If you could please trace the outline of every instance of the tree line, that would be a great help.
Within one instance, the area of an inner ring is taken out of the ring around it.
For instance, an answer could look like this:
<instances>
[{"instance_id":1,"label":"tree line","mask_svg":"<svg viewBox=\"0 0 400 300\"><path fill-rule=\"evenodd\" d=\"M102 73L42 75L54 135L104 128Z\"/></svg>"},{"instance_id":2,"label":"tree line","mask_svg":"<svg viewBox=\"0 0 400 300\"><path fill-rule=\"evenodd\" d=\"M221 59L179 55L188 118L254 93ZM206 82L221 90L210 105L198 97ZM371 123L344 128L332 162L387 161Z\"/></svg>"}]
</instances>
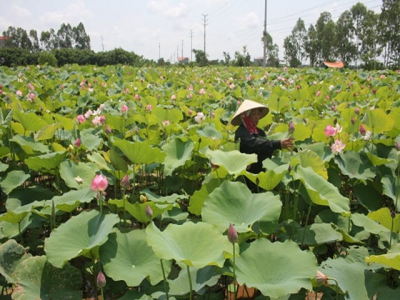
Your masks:
<instances>
[{"instance_id":1,"label":"tree line","mask_svg":"<svg viewBox=\"0 0 400 300\"><path fill-rule=\"evenodd\" d=\"M299 67L304 61L308 60L310 65L314 66L323 60L328 61L340 60L346 65L354 64L357 68L359 63L365 68L400 68L400 0L383 0L380 13L367 9L365 5L359 2L341 14L336 22L333 21L330 12L325 12L321 13L315 25L311 24L307 30L303 20L299 18L290 35L284 39L284 53L287 64L293 67Z\"/></svg>"},{"instance_id":2,"label":"tree line","mask_svg":"<svg viewBox=\"0 0 400 300\"><path fill-rule=\"evenodd\" d=\"M381 13L376 13L359 2L341 14L336 23L329 12L321 13L316 23L310 25L307 30L303 20L299 18L291 32L284 40L284 61L288 66L297 67L302 65L319 66L322 61L331 61L340 60L347 66L361 67L367 69L400 68L400 0L382 0ZM5 38L5 48L0 48L0 65L10 66L43 63L51 63L60 66L73 63L82 64L92 64L101 66L109 64L128 64L139 67L145 65L170 65L161 58L156 62L119 48L111 51L94 53L91 48L89 35L85 31L84 25L80 23L75 27L63 23L57 31L53 29L39 33L34 30L27 31L21 28L10 27L2 33ZM204 51L194 49L196 64L202 66L213 64L241 66L249 66L263 63L252 61L245 45L242 51L235 51L233 59L228 52L223 52L224 59L219 61L209 61ZM264 31L261 41L266 47L266 65L276 67L280 66L279 47L273 41L272 35Z\"/></svg>"}]
</instances>

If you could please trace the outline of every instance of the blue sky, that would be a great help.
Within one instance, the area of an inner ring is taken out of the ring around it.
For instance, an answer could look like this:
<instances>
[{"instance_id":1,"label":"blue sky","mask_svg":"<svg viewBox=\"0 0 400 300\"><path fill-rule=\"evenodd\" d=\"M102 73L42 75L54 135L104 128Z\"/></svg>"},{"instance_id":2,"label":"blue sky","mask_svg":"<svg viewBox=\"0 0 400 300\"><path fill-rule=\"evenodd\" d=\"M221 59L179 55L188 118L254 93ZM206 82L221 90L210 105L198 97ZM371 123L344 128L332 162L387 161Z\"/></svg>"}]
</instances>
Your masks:
<instances>
[{"instance_id":1,"label":"blue sky","mask_svg":"<svg viewBox=\"0 0 400 300\"><path fill-rule=\"evenodd\" d=\"M245 45L251 57L262 57L263 53L261 38L264 26L265 0L109 0L0 0L0 34L10 26L20 27L26 30L35 29L39 34L52 28L57 31L62 23L68 23L75 27L81 21L91 38L92 51L107 51L119 47L147 58L156 60L161 57L172 62L176 61L178 55L194 59L191 49L204 50L204 21L205 23L205 48L209 59L223 59L223 52L229 53L232 59L236 51L242 52ZM329 11L335 21L345 11L360 1L369 9L379 12L383 0L329 0L267 0L267 29L280 50L280 58L283 59L283 41L290 33L298 19L302 17L308 29L310 24L315 24L320 14L325 11Z\"/></svg>"}]
</instances>

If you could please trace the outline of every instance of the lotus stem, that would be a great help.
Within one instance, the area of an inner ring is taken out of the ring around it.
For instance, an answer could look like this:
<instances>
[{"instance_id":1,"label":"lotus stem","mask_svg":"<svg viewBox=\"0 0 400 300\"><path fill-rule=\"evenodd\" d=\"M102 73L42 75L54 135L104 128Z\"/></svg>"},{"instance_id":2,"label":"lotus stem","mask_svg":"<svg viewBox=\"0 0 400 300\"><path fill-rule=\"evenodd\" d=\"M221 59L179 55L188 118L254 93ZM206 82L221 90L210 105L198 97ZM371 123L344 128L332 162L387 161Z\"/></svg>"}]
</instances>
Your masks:
<instances>
[{"instance_id":1,"label":"lotus stem","mask_svg":"<svg viewBox=\"0 0 400 300\"><path fill-rule=\"evenodd\" d=\"M189 299L192 300L193 298L193 291L192 282L191 278L189 265L187 265L187 270L189 282L190 290L190 294Z\"/></svg>"},{"instance_id":2,"label":"lotus stem","mask_svg":"<svg viewBox=\"0 0 400 300\"><path fill-rule=\"evenodd\" d=\"M168 300L169 298L167 287L167 283L166 279L165 270L163 264L162 259L160 259L160 262L162 270L163 275L164 287L165 292L166 296L166 299Z\"/></svg>"},{"instance_id":3,"label":"lotus stem","mask_svg":"<svg viewBox=\"0 0 400 300\"><path fill-rule=\"evenodd\" d=\"M237 292L236 279L236 275L235 268L236 270L235 258L236 254L235 247L235 243L232 243L233 247L233 278L234 294L234 300L238 299L237 298Z\"/></svg>"},{"instance_id":4,"label":"lotus stem","mask_svg":"<svg viewBox=\"0 0 400 300\"><path fill-rule=\"evenodd\" d=\"M396 179L395 189L396 193L395 198L396 196L396 200L394 204L394 217L392 217L391 227L391 231L389 244L389 248L391 248L392 242L393 231L395 218L396 216L397 207L399 196L398 189L399 191L400 181L400 161L398 164L398 169L397 167L398 173Z\"/></svg>"},{"instance_id":5,"label":"lotus stem","mask_svg":"<svg viewBox=\"0 0 400 300\"><path fill-rule=\"evenodd\" d=\"M296 194L294 200L293 215L292 232L292 237L290 238L293 238L294 233L295 229L295 225L296 219L297 211L299 196L299 191L301 183L300 181L297 189L296 192Z\"/></svg>"},{"instance_id":6,"label":"lotus stem","mask_svg":"<svg viewBox=\"0 0 400 300\"><path fill-rule=\"evenodd\" d=\"M303 245L305 236L305 234L308 222L311 211L312 206L312 202L309 206L309 207L306 218L305 225L303 229L302 239L301 241L301 245Z\"/></svg>"},{"instance_id":7,"label":"lotus stem","mask_svg":"<svg viewBox=\"0 0 400 300\"><path fill-rule=\"evenodd\" d=\"M339 294L338 290L339 292L339 288L338 281L334 278L330 277L327 279L332 280L335 282L336 290L336 300L340 299L339 298Z\"/></svg>"},{"instance_id":8,"label":"lotus stem","mask_svg":"<svg viewBox=\"0 0 400 300\"><path fill-rule=\"evenodd\" d=\"M98 192L98 198L100 210L100 213L104 212L103 211L103 200L102 198L103 196L101 192Z\"/></svg>"}]
</instances>

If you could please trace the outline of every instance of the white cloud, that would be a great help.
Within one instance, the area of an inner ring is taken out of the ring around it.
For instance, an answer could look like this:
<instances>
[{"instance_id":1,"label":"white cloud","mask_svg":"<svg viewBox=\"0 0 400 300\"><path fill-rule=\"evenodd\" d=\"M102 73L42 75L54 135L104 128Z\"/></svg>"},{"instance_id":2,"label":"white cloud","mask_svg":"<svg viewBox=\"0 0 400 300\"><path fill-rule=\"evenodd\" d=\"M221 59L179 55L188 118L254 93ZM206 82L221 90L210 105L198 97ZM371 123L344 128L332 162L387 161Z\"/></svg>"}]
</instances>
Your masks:
<instances>
[{"instance_id":1,"label":"white cloud","mask_svg":"<svg viewBox=\"0 0 400 300\"><path fill-rule=\"evenodd\" d=\"M24 18L30 17L32 15L30 11L27 9L19 6L15 4L11 6L11 12L14 16L14 17L23 19Z\"/></svg>"}]
</instances>

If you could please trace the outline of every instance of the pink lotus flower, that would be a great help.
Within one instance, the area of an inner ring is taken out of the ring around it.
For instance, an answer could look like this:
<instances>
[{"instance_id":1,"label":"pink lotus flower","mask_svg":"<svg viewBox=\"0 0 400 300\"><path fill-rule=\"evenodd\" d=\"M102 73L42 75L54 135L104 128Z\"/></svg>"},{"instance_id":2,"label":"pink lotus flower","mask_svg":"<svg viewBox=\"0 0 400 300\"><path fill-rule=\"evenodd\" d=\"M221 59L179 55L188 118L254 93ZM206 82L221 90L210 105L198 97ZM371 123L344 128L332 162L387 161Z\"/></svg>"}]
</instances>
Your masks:
<instances>
[{"instance_id":1,"label":"pink lotus flower","mask_svg":"<svg viewBox=\"0 0 400 300\"><path fill-rule=\"evenodd\" d=\"M28 83L27 88L30 90L35 90L34 86L30 83Z\"/></svg>"},{"instance_id":2,"label":"pink lotus flower","mask_svg":"<svg viewBox=\"0 0 400 300\"><path fill-rule=\"evenodd\" d=\"M341 151L345 148L346 144L343 144L342 141L338 140L334 140L336 141L331 145L331 149L333 153L338 153L343 152Z\"/></svg>"},{"instance_id":3,"label":"pink lotus flower","mask_svg":"<svg viewBox=\"0 0 400 300\"><path fill-rule=\"evenodd\" d=\"M76 119L80 124L84 123L86 120L86 118L81 114L77 116Z\"/></svg>"},{"instance_id":4,"label":"pink lotus flower","mask_svg":"<svg viewBox=\"0 0 400 300\"><path fill-rule=\"evenodd\" d=\"M398 151L400 151L400 143L398 142L396 142L395 145L395 149Z\"/></svg>"},{"instance_id":5,"label":"pink lotus flower","mask_svg":"<svg viewBox=\"0 0 400 300\"><path fill-rule=\"evenodd\" d=\"M203 95L207 92L203 89L204 88L200 89L199 93L202 95Z\"/></svg>"},{"instance_id":6,"label":"pink lotus flower","mask_svg":"<svg viewBox=\"0 0 400 300\"><path fill-rule=\"evenodd\" d=\"M101 126L102 124L101 117L99 116L95 116L92 121L92 124L95 126Z\"/></svg>"},{"instance_id":7,"label":"pink lotus flower","mask_svg":"<svg viewBox=\"0 0 400 300\"><path fill-rule=\"evenodd\" d=\"M325 128L324 132L327 136L332 137L336 135L337 131L337 129L331 125L329 125Z\"/></svg>"},{"instance_id":8,"label":"pink lotus flower","mask_svg":"<svg viewBox=\"0 0 400 300\"><path fill-rule=\"evenodd\" d=\"M91 188L94 191L98 192L105 191L108 186L108 182L107 177L103 176L99 174L98 173L92 181Z\"/></svg>"},{"instance_id":9,"label":"pink lotus flower","mask_svg":"<svg viewBox=\"0 0 400 300\"><path fill-rule=\"evenodd\" d=\"M30 93L28 97L28 101L33 102L35 98L35 94L34 93Z\"/></svg>"},{"instance_id":10,"label":"pink lotus flower","mask_svg":"<svg viewBox=\"0 0 400 300\"><path fill-rule=\"evenodd\" d=\"M137 94L135 94L134 99L139 100L140 98L141 97Z\"/></svg>"},{"instance_id":11,"label":"pink lotus flower","mask_svg":"<svg viewBox=\"0 0 400 300\"><path fill-rule=\"evenodd\" d=\"M122 105L121 110L122 113L128 112L129 109L127 105Z\"/></svg>"},{"instance_id":12,"label":"pink lotus flower","mask_svg":"<svg viewBox=\"0 0 400 300\"><path fill-rule=\"evenodd\" d=\"M169 120L165 120L161 123L165 126L169 126L170 125L170 121Z\"/></svg>"},{"instance_id":13,"label":"pink lotus flower","mask_svg":"<svg viewBox=\"0 0 400 300\"><path fill-rule=\"evenodd\" d=\"M148 111L152 111L152 105L151 104L147 104L146 109Z\"/></svg>"},{"instance_id":14,"label":"pink lotus flower","mask_svg":"<svg viewBox=\"0 0 400 300\"><path fill-rule=\"evenodd\" d=\"M17 96L22 97L23 95L21 91L19 90L17 90L16 93Z\"/></svg>"},{"instance_id":15,"label":"pink lotus flower","mask_svg":"<svg viewBox=\"0 0 400 300\"><path fill-rule=\"evenodd\" d=\"M230 224L228 230L228 239L231 243L235 243L238 242L238 234L236 230L232 224Z\"/></svg>"},{"instance_id":16,"label":"pink lotus flower","mask_svg":"<svg viewBox=\"0 0 400 300\"><path fill-rule=\"evenodd\" d=\"M107 125L105 131L108 135L109 134L112 132L111 128Z\"/></svg>"},{"instance_id":17,"label":"pink lotus flower","mask_svg":"<svg viewBox=\"0 0 400 300\"><path fill-rule=\"evenodd\" d=\"M317 91L316 96L320 96L321 92L319 91Z\"/></svg>"},{"instance_id":18,"label":"pink lotus flower","mask_svg":"<svg viewBox=\"0 0 400 300\"><path fill-rule=\"evenodd\" d=\"M194 117L195 121L199 124L200 123L205 119L205 115L201 112L198 112L196 116Z\"/></svg>"},{"instance_id":19,"label":"pink lotus flower","mask_svg":"<svg viewBox=\"0 0 400 300\"><path fill-rule=\"evenodd\" d=\"M321 284L328 285L328 276L327 276L320 271L318 269L316 276L316 280L317 284Z\"/></svg>"},{"instance_id":20,"label":"pink lotus flower","mask_svg":"<svg viewBox=\"0 0 400 300\"><path fill-rule=\"evenodd\" d=\"M176 95L174 93L171 97L172 100L176 100Z\"/></svg>"}]
</instances>

